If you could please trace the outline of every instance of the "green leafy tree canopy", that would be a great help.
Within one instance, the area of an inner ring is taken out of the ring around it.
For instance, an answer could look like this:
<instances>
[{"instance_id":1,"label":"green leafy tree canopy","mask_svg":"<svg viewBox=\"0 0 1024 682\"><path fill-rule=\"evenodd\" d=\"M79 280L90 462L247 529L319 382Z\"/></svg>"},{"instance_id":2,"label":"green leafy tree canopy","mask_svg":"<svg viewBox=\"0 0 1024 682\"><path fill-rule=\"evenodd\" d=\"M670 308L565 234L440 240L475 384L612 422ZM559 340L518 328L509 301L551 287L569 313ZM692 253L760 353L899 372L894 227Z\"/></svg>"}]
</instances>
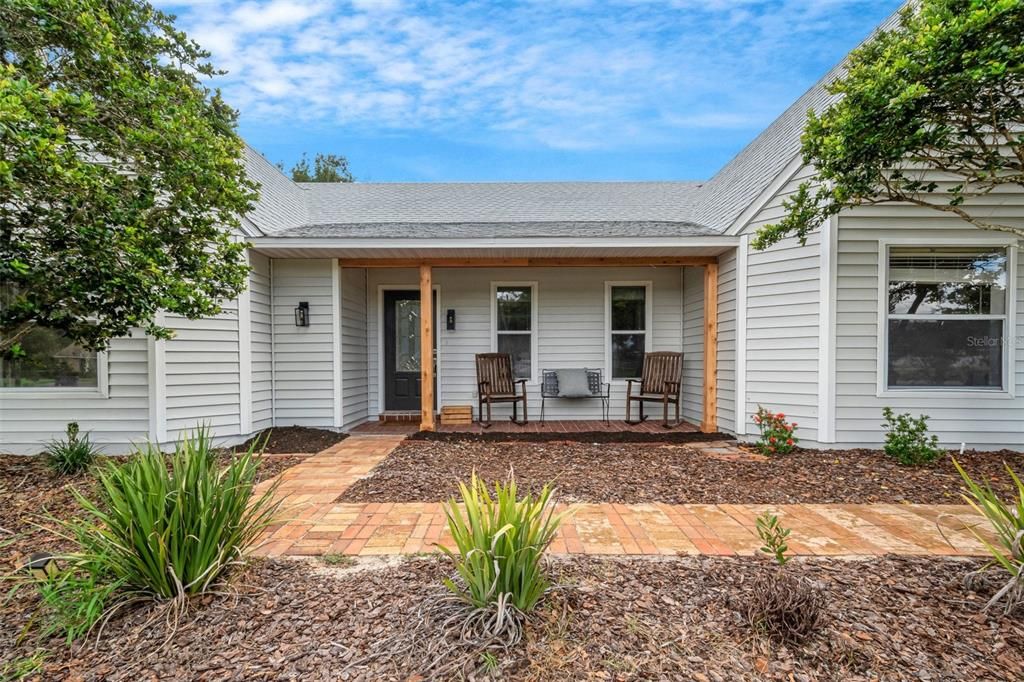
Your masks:
<instances>
[{"instance_id":1,"label":"green leafy tree canopy","mask_svg":"<svg viewBox=\"0 0 1024 682\"><path fill-rule=\"evenodd\" d=\"M202 82L217 73L207 61L209 55L174 27L173 18L138 0L4 0L0 5L0 283L0 352L17 355L18 341L37 324L57 329L86 348L101 349L136 326L162 339L171 332L155 323L157 310L194 318L219 313L221 300L236 297L246 286L245 244L230 234L256 197L256 185L247 180L242 163L243 143L236 133L236 113Z\"/></svg>"},{"instance_id":2,"label":"green leafy tree canopy","mask_svg":"<svg viewBox=\"0 0 1024 682\"><path fill-rule=\"evenodd\" d=\"M350 170L347 158L343 156L332 154L317 153L314 158L312 169L305 152L302 157L291 169L292 180L296 182L349 183L355 180Z\"/></svg>"},{"instance_id":3,"label":"green leafy tree canopy","mask_svg":"<svg viewBox=\"0 0 1024 682\"><path fill-rule=\"evenodd\" d=\"M1024 228L1000 221L975 208L969 200L1008 186L1019 188L1024 180L1024 0L920 0L902 9L898 28L878 33L849 55L846 73L827 87L841 98L819 115L810 111L802 139L802 159L816 169L818 181L804 183L785 204L786 214L780 222L758 231L753 246L763 249L792 234L802 241L827 218L846 208L890 202L902 202L954 215L980 229L1003 231L1024 236Z\"/></svg>"}]
</instances>

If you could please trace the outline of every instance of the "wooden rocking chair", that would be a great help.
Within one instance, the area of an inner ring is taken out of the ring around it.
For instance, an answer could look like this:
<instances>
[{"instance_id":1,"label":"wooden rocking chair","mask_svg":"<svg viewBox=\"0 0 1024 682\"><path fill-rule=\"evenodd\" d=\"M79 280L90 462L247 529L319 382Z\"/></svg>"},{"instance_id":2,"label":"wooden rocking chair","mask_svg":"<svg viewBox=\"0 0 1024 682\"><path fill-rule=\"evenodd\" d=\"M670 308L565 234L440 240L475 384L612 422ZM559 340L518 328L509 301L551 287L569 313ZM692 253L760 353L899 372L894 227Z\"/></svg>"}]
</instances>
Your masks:
<instances>
[{"instance_id":1,"label":"wooden rocking chair","mask_svg":"<svg viewBox=\"0 0 1024 682\"><path fill-rule=\"evenodd\" d=\"M514 379L511 355L504 353L483 353L476 355L476 366L478 393L478 411L482 428L489 428L492 424L492 404L512 402L513 407L512 423L523 425L528 422L527 410L526 379ZM521 400L523 408L523 419L519 421L517 407ZM521 384L521 394L516 392L516 384ZM486 403L486 422L483 408Z\"/></svg>"},{"instance_id":2,"label":"wooden rocking chair","mask_svg":"<svg viewBox=\"0 0 1024 682\"><path fill-rule=\"evenodd\" d=\"M683 354L679 352L662 351L645 354L640 381L633 379L627 380L626 413L626 423L633 425L641 423L648 418L644 413L644 402L660 402L663 406L663 428L670 428L680 423L680 399L681 377ZM631 421L631 406L634 401L639 403L640 417L639 421ZM668 419L668 404L675 405L675 423L670 425ZM634 394L634 384L639 384L639 392Z\"/></svg>"}]
</instances>

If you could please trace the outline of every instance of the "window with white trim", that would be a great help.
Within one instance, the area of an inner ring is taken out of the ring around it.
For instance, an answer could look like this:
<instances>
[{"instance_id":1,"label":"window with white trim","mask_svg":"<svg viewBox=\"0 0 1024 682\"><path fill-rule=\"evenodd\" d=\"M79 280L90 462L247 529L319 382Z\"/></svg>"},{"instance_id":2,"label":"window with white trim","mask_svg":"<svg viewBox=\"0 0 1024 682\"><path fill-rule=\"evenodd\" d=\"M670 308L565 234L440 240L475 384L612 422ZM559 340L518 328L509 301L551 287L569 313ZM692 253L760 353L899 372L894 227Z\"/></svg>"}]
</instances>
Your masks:
<instances>
[{"instance_id":1,"label":"window with white trim","mask_svg":"<svg viewBox=\"0 0 1024 682\"><path fill-rule=\"evenodd\" d=\"M510 354L512 358L513 372L516 379L532 379L533 374L536 325L535 316L535 287L531 284L495 284L493 288L493 299L495 339L495 348L497 352Z\"/></svg>"},{"instance_id":2,"label":"window with white trim","mask_svg":"<svg viewBox=\"0 0 1024 682\"><path fill-rule=\"evenodd\" d=\"M935 388L1000 390L1004 388L1008 300L1007 285L1008 251L1003 247L896 247L889 248L887 260L886 385L888 389Z\"/></svg>"},{"instance_id":3,"label":"window with white trim","mask_svg":"<svg viewBox=\"0 0 1024 682\"><path fill-rule=\"evenodd\" d=\"M644 354L648 347L648 336L650 324L650 285L643 283L609 283L608 310L611 375L612 379L629 379L640 378L642 370Z\"/></svg>"},{"instance_id":4,"label":"window with white trim","mask_svg":"<svg viewBox=\"0 0 1024 682\"><path fill-rule=\"evenodd\" d=\"M23 388L30 389L55 388L99 388L99 364L97 352L88 350L70 340L60 331L37 325L19 339L20 350L16 358L0 355L0 388Z\"/></svg>"}]
</instances>

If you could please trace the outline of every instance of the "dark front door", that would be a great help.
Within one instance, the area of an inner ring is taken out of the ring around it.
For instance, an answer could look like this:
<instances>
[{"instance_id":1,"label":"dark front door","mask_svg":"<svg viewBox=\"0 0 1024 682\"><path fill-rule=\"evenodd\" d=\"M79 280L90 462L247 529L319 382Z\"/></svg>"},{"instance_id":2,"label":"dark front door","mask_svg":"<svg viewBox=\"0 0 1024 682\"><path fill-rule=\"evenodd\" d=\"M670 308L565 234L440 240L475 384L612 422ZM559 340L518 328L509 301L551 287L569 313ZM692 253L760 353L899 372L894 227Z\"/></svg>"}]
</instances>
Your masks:
<instances>
[{"instance_id":1,"label":"dark front door","mask_svg":"<svg viewBox=\"0 0 1024 682\"><path fill-rule=\"evenodd\" d=\"M420 299L419 290L397 291L384 291L384 333L385 411L418 411L421 406L421 396Z\"/></svg>"}]
</instances>

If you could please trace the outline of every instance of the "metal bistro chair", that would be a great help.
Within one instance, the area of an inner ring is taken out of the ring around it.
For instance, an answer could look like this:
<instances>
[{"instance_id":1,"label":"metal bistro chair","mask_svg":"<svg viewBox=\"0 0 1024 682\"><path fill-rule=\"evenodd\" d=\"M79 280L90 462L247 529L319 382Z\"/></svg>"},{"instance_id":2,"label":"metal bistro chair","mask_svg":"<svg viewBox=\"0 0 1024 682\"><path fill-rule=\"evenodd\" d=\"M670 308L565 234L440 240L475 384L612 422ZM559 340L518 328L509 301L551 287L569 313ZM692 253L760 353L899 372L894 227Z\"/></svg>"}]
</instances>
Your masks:
<instances>
[{"instance_id":1,"label":"metal bistro chair","mask_svg":"<svg viewBox=\"0 0 1024 682\"><path fill-rule=\"evenodd\" d=\"M578 399L597 398L601 399L602 419L607 425L610 421L610 384L602 382L602 371L598 369L583 368L582 370L543 370L541 392L542 397L541 414L541 420L543 424L545 417L545 404L547 399ZM559 371L585 371L586 377L587 391L564 393L559 384Z\"/></svg>"},{"instance_id":2,"label":"metal bistro chair","mask_svg":"<svg viewBox=\"0 0 1024 682\"><path fill-rule=\"evenodd\" d=\"M675 407L675 425L680 424L680 400L681 374L683 356L682 352L662 351L645 353L640 380L631 379L627 381L626 412L626 423L633 425L639 424L648 418L644 413L644 402L658 402L663 404L663 427L671 428L668 419L668 406L672 403ZM631 421L631 407L633 402L639 402L640 421ZM634 395L634 384L639 384L639 392Z\"/></svg>"},{"instance_id":3,"label":"metal bistro chair","mask_svg":"<svg viewBox=\"0 0 1024 682\"><path fill-rule=\"evenodd\" d=\"M476 355L476 366L478 393L478 409L482 428L489 428L492 424L492 403L511 403L513 407L512 422L520 426L528 423L526 385L527 379L514 379L511 355L506 353L483 353ZM517 405L522 402L523 420L518 419ZM516 393L516 384L521 384L521 394ZM485 404L487 408L485 422L483 409Z\"/></svg>"}]
</instances>

